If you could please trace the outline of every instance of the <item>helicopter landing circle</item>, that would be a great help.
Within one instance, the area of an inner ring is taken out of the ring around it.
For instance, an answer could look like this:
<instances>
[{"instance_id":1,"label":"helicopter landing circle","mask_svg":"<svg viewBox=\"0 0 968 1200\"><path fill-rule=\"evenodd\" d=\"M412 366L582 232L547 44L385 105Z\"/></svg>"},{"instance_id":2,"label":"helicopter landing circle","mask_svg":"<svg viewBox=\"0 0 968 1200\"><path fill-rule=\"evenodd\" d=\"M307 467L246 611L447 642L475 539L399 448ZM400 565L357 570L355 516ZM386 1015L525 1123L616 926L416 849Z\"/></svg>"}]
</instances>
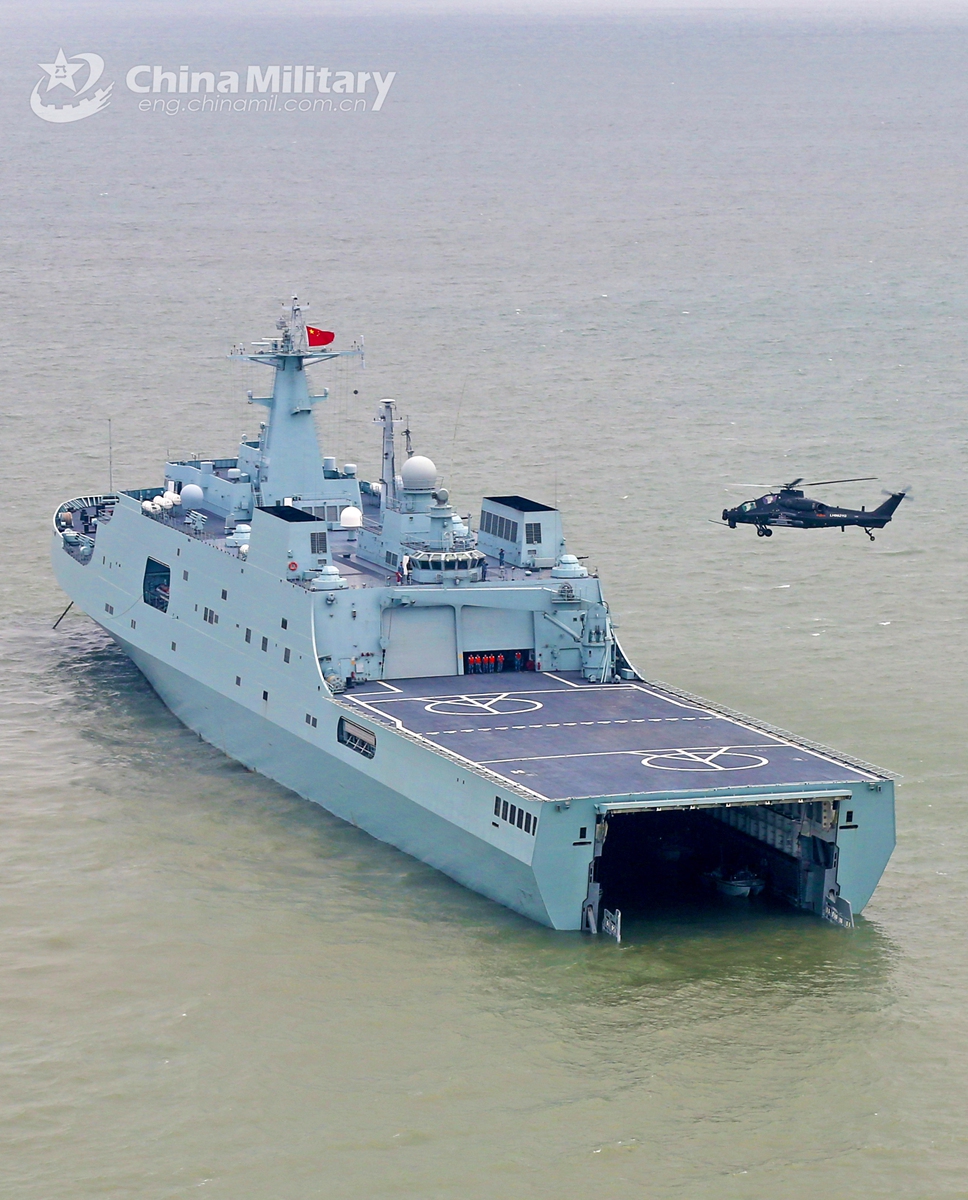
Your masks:
<instances>
[{"instance_id":1,"label":"helicopter landing circle","mask_svg":"<svg viewBox=\"0 0 968 1200\"><path fill-rule=\"evenodd\" d=\"M711 749L692 750L683 748L651 753L641 760L644 767L662 770L696 772L703 771L714 772L753 769L765 766L770 762L766 757L733 749L729 746Z\"/></svg>"},{"instance_id":2,"label":"helicopter landing circle","mask_svg":"<svg viewBox=\"0 0 968 1200\"><path fill-rule=\"evenodd\" d=\"M518 695L506 693L497 695L478 697L470 695L462 695L449 699L432 701L424 706L425 712L449 715L481 716L486 715L504 716L534 712L544 707L541 702Z\"/></svg>"}]
</instances>

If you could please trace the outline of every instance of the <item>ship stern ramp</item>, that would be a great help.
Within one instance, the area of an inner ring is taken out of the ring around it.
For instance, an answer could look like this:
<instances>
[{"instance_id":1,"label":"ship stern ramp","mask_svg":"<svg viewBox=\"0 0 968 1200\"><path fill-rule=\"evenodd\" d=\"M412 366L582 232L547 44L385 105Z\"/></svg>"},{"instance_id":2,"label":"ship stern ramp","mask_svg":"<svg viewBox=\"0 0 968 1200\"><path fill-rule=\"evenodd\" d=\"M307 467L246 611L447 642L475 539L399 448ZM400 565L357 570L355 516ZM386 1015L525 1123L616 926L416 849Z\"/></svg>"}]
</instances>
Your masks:
<instances>
[{"instance_id":1,"label":"ship stern ramp","mask_svg":"<svg viewBox=\"0 0 968 1200\"><path fill-rule=\"evenodd\" d=\"M576 672L508 673L385 681L379 690L345 698L360 711L387 722L512 786L523 787L542 802L531 867L550 925L563 930L598 924L604 907L648 914L672 903L709 903L714 876L746 871L762 882L762 895L847 926L868 901L894 847L893 781L887 773L671 689L636 679L604 684L589 683ZM515 820L513 804L495 807L494 828Z\"/></svg>"}]
</instances>

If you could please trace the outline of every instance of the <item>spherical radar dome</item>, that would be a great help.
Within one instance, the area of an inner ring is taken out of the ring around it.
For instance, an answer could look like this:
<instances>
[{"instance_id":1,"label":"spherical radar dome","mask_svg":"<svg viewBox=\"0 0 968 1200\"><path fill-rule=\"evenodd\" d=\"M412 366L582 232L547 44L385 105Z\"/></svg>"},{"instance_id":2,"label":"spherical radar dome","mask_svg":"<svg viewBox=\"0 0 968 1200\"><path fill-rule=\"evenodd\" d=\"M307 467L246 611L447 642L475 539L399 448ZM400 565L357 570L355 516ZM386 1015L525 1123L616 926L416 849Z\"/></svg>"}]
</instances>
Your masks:
<instances>
[{"instance_id":1,"label":"spherical radar dome","mask_svg":"<svg viewBox=\"0 0 968 1200\"><path fill-rule=\"evenodd\" d=\"M204 493L201 487L195 484L186 484L181 491L181 501L183 506L187 508L196 508L200 506L204 499Z\"/></svg>"},{"instance_id":2,"label":"spherical radar dome","mask_svg":"<svg viewBox=\"0 0 968 1200\"><path fill-rule=\"evenodd\" d=\"M361 529L363 522L363 515L360 509L354 506L347 506L342 511L340 518L340 525L343 530L352 530Z\"/></svg>"},{"instance_id":3,"label":"spherical radar dome","mask_svg":"<svg viewBox=\"0 0 968 1200\"><path fill-rule=\"evenodd\" d=\"M436 485L437 469L433 461L426 457L417 455L408 459L404 464L401 472L403 487L408 490L431 490Z\"/></svg>"}]
</instances>

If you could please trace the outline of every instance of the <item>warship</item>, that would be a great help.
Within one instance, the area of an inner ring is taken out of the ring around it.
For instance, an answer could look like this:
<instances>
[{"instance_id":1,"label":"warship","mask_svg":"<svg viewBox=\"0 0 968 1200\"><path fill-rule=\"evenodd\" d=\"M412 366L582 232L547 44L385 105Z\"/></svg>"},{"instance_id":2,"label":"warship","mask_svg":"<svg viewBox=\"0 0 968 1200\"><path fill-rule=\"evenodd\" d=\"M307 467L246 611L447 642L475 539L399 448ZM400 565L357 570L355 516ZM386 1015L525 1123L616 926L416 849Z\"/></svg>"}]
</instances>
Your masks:
<instances>
[{"instance_id":1,"label":"warship","mask_svg":"<svg viewBox=\"0 0 968 1200\"><path fill-rule=\"evenodd\" d=\"M77 497L60 504L53 516L52 567L63 591L129 656L176 718L226 754L498 903L554 929L620 934L620 910L647 914L671 898L700 892L702 878L756 878L763 896L848 928L870 899L894 847L894 783L891 774L640 674L623 651L598 576L567 550L560 511L518 493L483 496L477 528L456 510L431 458L398 448L396 402L381 400L376 416L382 456L381 479L370 481L321 451L312 409L328 396L311 394L306 367L363 350L334 350L334 335L307 325L304 308L294 298L270 338L234 348L233 355L271 370L271 394L248 399L267 410L257 438L243 440L234 456L169 461L157 486Z\"/></svg>"}]
</instances>

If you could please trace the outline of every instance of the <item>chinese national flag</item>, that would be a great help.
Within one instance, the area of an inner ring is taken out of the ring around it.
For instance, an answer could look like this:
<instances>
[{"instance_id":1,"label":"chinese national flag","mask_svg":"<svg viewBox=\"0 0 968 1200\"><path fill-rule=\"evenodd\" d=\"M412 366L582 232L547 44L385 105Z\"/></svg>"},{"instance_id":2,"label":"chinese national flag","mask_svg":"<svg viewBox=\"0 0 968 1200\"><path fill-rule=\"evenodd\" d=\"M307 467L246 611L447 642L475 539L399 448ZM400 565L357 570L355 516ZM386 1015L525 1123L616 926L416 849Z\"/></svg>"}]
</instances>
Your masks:
<instances>
[{"instance_id":1,"label":"chinese national flag","mask_svg":"<svg viewBox=\"0 0 968 1200\"><path fill-rule=\"evenodd\" d=\"M306 329L309 347L322 347L331 344L335 338L335 333L323 330L307 325Z\"/></svg>"}]
</instances>

